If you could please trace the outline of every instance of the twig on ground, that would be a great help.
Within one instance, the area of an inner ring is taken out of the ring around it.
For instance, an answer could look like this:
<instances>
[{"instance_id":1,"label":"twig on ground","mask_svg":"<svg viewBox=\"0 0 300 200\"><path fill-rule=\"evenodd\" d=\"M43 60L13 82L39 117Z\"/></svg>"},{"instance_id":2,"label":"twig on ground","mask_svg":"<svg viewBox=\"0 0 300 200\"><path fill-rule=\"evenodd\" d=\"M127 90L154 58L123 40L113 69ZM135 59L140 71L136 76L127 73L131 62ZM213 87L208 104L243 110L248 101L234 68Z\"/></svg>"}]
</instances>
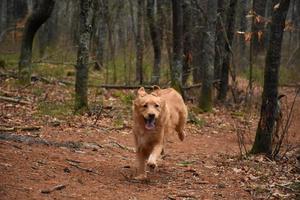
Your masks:
<instances>
[{"instance_id":1,"label":"twig on ground","mask_svg":"<svg viewBox=\"0 0 300 200\"><path fill-rule=\"evenodd\" d=\"M72 161L73 162L69 161L67 162L72 166L76 168L84 171L89 173L93 173L98 175L102 175L92 169L83 167L78 164L79 163L75 163Z\"/></svg>"},{"instance_id":2,"label":"twig on ground","mask_svg":"<svg viewBox=\"0 0 300 200\"><path fill-rule=\"evenodd\" d=\"M18 130L25 131L37 131L41 129L41 127L37 126L19 126L11 127L9 126L3 127L2 128L0 124L0 131L14 131Z\"/></svg>"},{"instance_id":3,"label":"twig on ground","mask_svg":"<svg viewBox=\"0 0 300 200\"><path fill-rule=\"evenodd\" d=\"M66 161L76 163L80 164L78 163L83 163L81 161L70 159L67 158Z\"/></svg>"},{"instance_id":4,"label":"twig on ground","mask_svg":"<svg viewBox=\"0 0 300 200\"><path fill-rule=\"evenodd\" d=\"M23 104L28 105L32 103L30 102L19 99L10 97L0 96L0 100L9 102Z\"/></svg>"},{"instance_id":5,"label":"twig on ground","mask_svg":"<svg viewBox=\"0 0 300 200\"><path fill-rule=\"evenodd\" d=\"M48 194L52 192L57 190L61 190L66 188L66 185L62 184L58 185L57 185L49 189L47 189L41 190L41 193L46 194Z\"/></svg>"},{"instance_id":6,"label":"twig on ground","mask_svg":"<svg viewBox=\"0 0 300 200\"><path fill-rule=\"evenodd\" d=\"M78 142L70 141L62 142L50 141L40 138L30 136L26 135L19 135L10 133L0 132L0 140L9 141L19 142L27 144L38 144L57 147L62 147L72 149L86 148L87 149L95 149L97 145L97 147L101 148L102 146L95 143L90 143ZM87 145L90 144L92 145Z\"/></svg>"},{"instance_id":7,"label":"twig on ground","mask_svg":"<svg viewBox=\"0 0 300 200\"><path fill-rule=\"evenodd\" d=\"M115 141L110 141L110 143L115 145L120 148L124 150L126 150L130 152L134 152L135 151L131 148L121 144Z\"/></svg>"}]
</instances>

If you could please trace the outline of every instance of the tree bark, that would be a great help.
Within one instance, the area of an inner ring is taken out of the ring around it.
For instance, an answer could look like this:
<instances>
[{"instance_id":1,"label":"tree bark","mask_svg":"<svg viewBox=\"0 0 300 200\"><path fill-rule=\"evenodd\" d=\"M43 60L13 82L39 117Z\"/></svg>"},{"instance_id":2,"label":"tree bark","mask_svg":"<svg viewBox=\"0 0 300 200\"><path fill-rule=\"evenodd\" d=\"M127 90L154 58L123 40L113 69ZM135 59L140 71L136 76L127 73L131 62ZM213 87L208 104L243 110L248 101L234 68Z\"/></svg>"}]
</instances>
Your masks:
<instances>
[{"instance_id":1,"label":"tree bark","mask_svg":"<svg viewBox=\"0 0 300 200\"><path fill-rule=\"evenodd\" d=\"M182 43L183 39L182 29L183 25L182 11L182 7L181 0L172 0L173 20L173 60L171 72L171 86L182 94L182 63L183 47Z\"/></svg>"},{"instance_id":2,"label":"tree bark","mask_svg":"<svg viewBox=\"0 0 300 200\"><path fill-rule=\"evenodd\" d=\"M211 111L212 107L213 82L214 76L214 69L215 47L216 24L217 10L218 0L209 0L207 6L207 15L206 26L203 37L203 52L204 54L202 58L203 68L203 84L201 88L200 107L203 111L208 112L206 111Z\"/></svg>"},{"instance_id":3,"label":"tree bark","mask_svg":"<svg viewBox=\"0 0 300 200\"><path fill-rule=\"evenodd\" d=\"M83 111L88 108L88 97L87 99L88 89L87 85L88 77L88 68L89 50L90 40L92 29L91 21L92 15L92 0L80 0L80 27L79 46L77 54L76 74L75 91L75 112L82 111Z\"/></svg>"},{"instance_id":4,"label":"tree bark","mask_svg":"<svg viewBox=\"0 0 300 200\"><path fill-rule=\"evenodd\" d=\"M220 79L221 75L222 63L223 63L224 55L225 54L224 51L225 42L224 35L224 27L221 25L226 21L225 16L225 1L223 0L218 0L218 8L217 13L218 13L217 17L216 26L216 37L215 52L214 71L214 78L216 79Z\"/></svg>"},{"instance_id":5,"label":"tree bark","mask_svg":"<svg viewBox=\"0 0 300 200\"><path fill-rule=\"evenodd\" d=\"M95 44L91 47L93 55L94 53L96 58L98 64L94 66L95 71L96 70L100 70L103 68L104 64L104 54L105 42L107 34L107 29L105 21L105 8L104 3L100 0L96 0L92 3L94 4L93 9L93 15L94 13L93 20L93 32L91 37L91 41Z\"/></svg>"},{"instance_id":6,"label":"tree bark","mask_svg":"<svg viewBox=\"0 0 300 200\"><path fill-rule=\"evenodd\" d=\"M183 3L183 22L184 20L183 27L183 52L184 56L183 63L182 85L185 86L189 77L191 69L192 53L192 15L191 4L190 0L184 0Z\"/></svg>"},{"instance_id":7,"label":"tree bark","mask_svg":"<svg viewBox=\"0 0 300 200\"><path fill-rule=\"evenodd\" d=\"M32 51L32 46L34 37L37 31L43 23L47 22L46 21L50 16L52 12L55 2L54 0L42 0L36 2L33 9L33 13L31 14L26 22L24 31L23 36L21 50L19 65L19 79L20 83L25 84L26 84L30 83L31 71L32 71L31 67Z\"/></svg>"},{"instance_id":8,"label":"tree bark","mask_svg":"<svg viewBox=\"0 0 300 200\"><path fill-rule=\"evenodd\" d=\"M245 37L239 36L239 65L243 71L244 70L245 70L247 65L246 48L246 44ZM246 19L247 13L247 8L248 2L247 0L243 0L239 2L240 4L240 31L245 32L247 31L247 17Z\"/></svg>"},{"instance_id":9,"label":"tree bark","mask_svg":"<svg viewBox=\"0 0 300 200\"><path fill-rule=\"evenodd\" d=\"M143 82L143 63L144 45L144 14L143 16L144 8L144 0L138 0L137 17L137 24L136 43L136 81L140 83L138 84L142 84Z\"/></svg>"},{"instance_id":10,"label":"tree bark","mask_svg":"<svg viewBox=\"0 0 300 200\"><path fill-rule=\"evenodd\" d=\"M154 55L154 60L152 76L151 81L152 84L157 84L159 83L160 75L161 53L162 35L162 27L160 27L160 26L164 25L158 22L161 22L161 13L162 15L161 1L157 1L156 4L157 14L155 14L155 0L147 0L147 16L150 34L152 42L153 49Z\"/></svg>"},{"instance_id":11,"label":"tree bark","mask_svg":"<svg viewBox=\"0 0 300 200\"><path fill-rule=\"evenodd\" d=\"M226 32L227 40L225 43L225 54L224 59L222 65L221 75L220 82L220 87L218 97L219 100L224 101L226 100L229 78L229 70L232 57L231 50L234 34L235 22L235 18L236 10L237 0L230 0L229 7L227 13L227 23Z\"/></svg>"},{"instance_id":12,"label":"tree bark","mask_svg":"<svg viewBox=\"0 0 300 200\"><path fill-rule=\"evenodd\" d=\"M266 58L264 78L264 85L262 97L261 113L256 134L255 141L252 148L251 152L255 154L258 153L264 153L270 156L272 153L272 135L276 126L276 120L279 114L278 109L278 91L279 73L281 54L282 41L283 37L283 33L285 25L285 21L289 6L290 0L273 0L273 10L271 26L270 39L267 52Z\"/></svg>"},{"instance_id":13,"label":"tree bark","mask_svg":"<svg viewBox=\"0 0 300 200\"><path fill-rule=\"evenodd\" d=\"M193 57L192 62L193 68L192 72L193 80L193 84L197 84L200 83L203 76L201 76L202 72L202 65L201 61L203 53L202 54L203 48L203 43L202 41L204 32L203 27L205 27L206 10L206 6L208 6L204 4L208 2L204 1L192 1L192 8L196 8L197 9L192 9L193 13L192 14L194 20L192 25L194 34L193 37L193 46L192 53Z\"/></svg>"}]
</instances>

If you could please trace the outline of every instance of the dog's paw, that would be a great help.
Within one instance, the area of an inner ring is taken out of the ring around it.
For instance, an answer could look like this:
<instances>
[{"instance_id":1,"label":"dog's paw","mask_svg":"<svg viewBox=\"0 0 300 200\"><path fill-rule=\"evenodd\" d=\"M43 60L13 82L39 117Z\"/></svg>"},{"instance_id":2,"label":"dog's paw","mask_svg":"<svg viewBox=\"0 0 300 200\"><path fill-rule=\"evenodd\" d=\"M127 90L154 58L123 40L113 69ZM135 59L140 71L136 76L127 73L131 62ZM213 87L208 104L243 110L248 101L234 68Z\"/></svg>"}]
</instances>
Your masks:
<instances>
[{"instance_id":1,"label":"dog's paw","mask_svg":"<svg viewBox=\"0 0 300 200\"><path fill-rule=\"evenodd\" d=\"M150 171L154 171L155 169L156 167L157 169L157 164L153 162L147 162L147 165L150 170Z\"/></svg>"},{"instance_id":2,"label":"dog's paw","mask_svg":"<svg viewBox=\"0 0 300 200\"><path fill-rule=\"evenodd\" d=\"M147 175L145 174L141 174L139 175L134 177L134 180L140 181L144 181L147 180Z\"/></svg>"},{"instance_id":3,"label":"dog's paw","mask_svg":"<svg viewBox=\"0 0 300 200\"><path fill-rule=\"evenodd\" d=\"M178 136L181 141L183 141L185 137L185 133L184 132L180 132L179 134L178 132Z\"/></svg>"}]
</instances>

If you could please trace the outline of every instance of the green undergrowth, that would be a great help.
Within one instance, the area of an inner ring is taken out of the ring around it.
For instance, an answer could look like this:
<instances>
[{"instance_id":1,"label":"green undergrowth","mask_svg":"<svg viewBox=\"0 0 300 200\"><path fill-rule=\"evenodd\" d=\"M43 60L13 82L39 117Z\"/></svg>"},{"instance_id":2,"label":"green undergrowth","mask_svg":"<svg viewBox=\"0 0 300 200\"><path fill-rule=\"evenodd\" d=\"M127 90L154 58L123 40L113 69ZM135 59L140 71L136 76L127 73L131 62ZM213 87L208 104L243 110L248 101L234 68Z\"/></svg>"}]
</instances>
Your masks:
<instances>
[{"instance_id":1,"label":"green undergrowth","mask_svg":"<svg viewBox=\"0 0 300 200\"><path fill-rule=\"evenodd\" d=\"M117 98L120 99L121 102L126 106L131 106L132 104L133 99L134 101L135 95L133 93L129 92L125 92L118 90L116 90L112 95Z\"/></svg>"},{"instance_id":2,"label":"green undergrowth","mask_svg":"<svg viewBox=\"0 0 300 200\"><path fill-rule=\"evenodd\" d=\"M282 66L280 67L279 78L279 84L286 84L298 82L299 80L300 73L298 72L294 69L288 69L284 66ZM262 66L257 66L253 67L252 77L254 82L257 83L261 86L263 86L264 80L264 67ZM249 75L250 73L248 68L247 70L242 72L241 74L243 78L249 79Z\"/></svg>"},{"instance_id":3,"label":"green undergrowth","mask_svg":"<svg viewBox=\"0 0 300 200\"><path fill-rule=\"evenodd\" d=\"M188 114L188 122L193 124L201 128L202 127L204 126L206 122L202 119L197 116L193 111L189 111Z\"/></svg>"},{"instance_id":4,"label":"green undergrowth","mask_svg":"<svg viewBox=\"0 0 300 200\"><path fill-rule=\"evenodd\" d=\"M37 106L38 113L37 111L36 116L43 116L47 115L53 117L59 118L60 119L68 116L73 115L74 109L74 102L72 101L68 101L64 102L42 102L38 103L38 108Z\"/></svg>"}]
</instances>

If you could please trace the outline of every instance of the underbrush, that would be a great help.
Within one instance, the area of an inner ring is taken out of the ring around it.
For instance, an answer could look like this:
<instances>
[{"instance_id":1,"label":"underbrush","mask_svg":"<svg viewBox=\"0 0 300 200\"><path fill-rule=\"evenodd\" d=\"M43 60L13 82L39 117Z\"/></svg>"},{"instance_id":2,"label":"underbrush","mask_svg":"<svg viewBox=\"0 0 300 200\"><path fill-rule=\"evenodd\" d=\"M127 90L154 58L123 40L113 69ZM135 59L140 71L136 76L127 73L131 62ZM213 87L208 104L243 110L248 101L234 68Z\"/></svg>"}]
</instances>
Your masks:
<instances>
[{"instance_id":1,"label":"underbrush","mask_svg":"<svg viewBox=\"0 0 300 200\"><path fill-rule=\"evenodd\" d=\"M67 116L73 115L74 106L74 102L72 101L67 101L65 102L42 102L38 103L37 110L39 111L35 114L38 116L43 116L47 115L53 117L59 118L63 118Z\"/></svg>"}]
</instances>

